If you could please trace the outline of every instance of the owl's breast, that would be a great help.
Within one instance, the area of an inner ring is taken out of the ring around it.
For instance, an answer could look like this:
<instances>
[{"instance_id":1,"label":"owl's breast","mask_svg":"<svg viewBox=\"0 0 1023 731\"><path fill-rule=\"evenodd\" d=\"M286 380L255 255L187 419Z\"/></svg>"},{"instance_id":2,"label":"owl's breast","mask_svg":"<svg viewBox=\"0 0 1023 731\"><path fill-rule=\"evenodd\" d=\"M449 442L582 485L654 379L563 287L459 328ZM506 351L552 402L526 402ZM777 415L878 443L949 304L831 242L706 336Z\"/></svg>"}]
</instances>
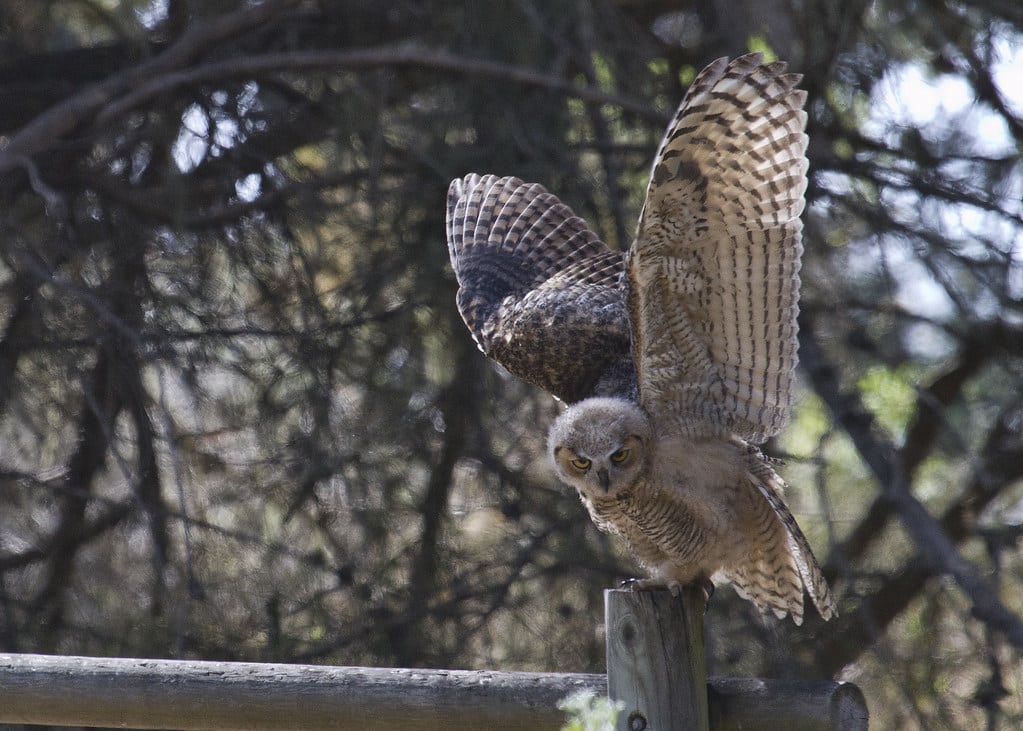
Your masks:
<instances>
[{"instance_id":1,"label":"owl's breast","mask_svg":"<svg viewBox=\"0 0 1023 731\"><path fill-rule=\"evenodd\" d=\"M602 531L623 535L624 512L622 506L626 498L617 498L613 496L600 496L593 498L578 490L581 500L586 508L592 520Z\"/></svg>"}]
</instances>

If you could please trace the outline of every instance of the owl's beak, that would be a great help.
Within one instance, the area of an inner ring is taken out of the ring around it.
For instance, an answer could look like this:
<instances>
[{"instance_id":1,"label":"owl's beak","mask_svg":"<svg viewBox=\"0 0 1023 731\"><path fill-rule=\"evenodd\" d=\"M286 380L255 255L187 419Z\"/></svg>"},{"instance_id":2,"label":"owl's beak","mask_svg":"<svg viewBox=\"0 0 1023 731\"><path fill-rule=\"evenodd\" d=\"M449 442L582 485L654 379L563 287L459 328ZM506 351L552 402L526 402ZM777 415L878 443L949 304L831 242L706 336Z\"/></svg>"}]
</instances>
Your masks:
<instances>
[{"instance_id":1,"label":"owl's beak","mask_svg":"<svg viewBox=\"0 0 1023 731\"><path fill-rule=\"evenodd\" d=\"M596 473L599 483L604 491L607 492L609 489L610 481L609 474L607 468L599 468Z\"/></svg>"}]
</instances>

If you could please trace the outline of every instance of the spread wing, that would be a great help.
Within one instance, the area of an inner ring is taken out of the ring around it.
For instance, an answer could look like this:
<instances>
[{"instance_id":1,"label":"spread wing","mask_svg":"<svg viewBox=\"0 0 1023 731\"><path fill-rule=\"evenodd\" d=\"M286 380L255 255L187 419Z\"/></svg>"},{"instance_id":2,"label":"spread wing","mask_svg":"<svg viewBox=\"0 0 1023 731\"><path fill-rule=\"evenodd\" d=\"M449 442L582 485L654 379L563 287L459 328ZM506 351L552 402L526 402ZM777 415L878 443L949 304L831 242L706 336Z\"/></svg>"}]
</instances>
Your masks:
<instances>
[{"instance_id":1,"label":"spread wing","mask_svg":"<svg viewBox=\"0 0 1023 731\"><path fill-rule=\"evenodd\" d=\"M628 265L630 310L634 326L640 400L662 431L695 437L733 433L756 444L779 431L788 420L793 373L797 362L797 323L802 213L806 183L805 92L794 89L801 77L785 73L784 63L762 64L758 53L732 60L719 59L699 73L683 100L657 154Z\"/></svg>"},{"instance_id":2,"label":"spread wing","mask_svg":"<svg viewBox=\"0 0 1023 731\"><path fill-rule=\"evenodd\" d=\"M457 307L480 349L517 376L570 403L594 395L623 395L635 398L635 369L632 362L628 316L622 285L623 255L608 248L571 210L539 184L528 184L514 177L480 176L473 174L451 183L447 203L447 235L450 259L458 282Z\"/></svg>"}]
</instances>

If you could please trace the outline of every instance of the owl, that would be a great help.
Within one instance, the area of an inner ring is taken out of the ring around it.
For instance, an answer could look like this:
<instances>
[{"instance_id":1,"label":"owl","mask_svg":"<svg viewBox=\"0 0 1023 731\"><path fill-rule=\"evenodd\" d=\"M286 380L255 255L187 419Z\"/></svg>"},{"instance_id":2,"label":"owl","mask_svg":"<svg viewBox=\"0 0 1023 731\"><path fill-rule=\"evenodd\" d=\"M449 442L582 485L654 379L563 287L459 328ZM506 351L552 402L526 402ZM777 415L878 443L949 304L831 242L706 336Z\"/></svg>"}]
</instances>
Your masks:
<instances>
[{"instance_id":1,"label":"owl","mask_svg":"<svg viewBox=\"0 0 1023 731\"><path fill-rule=\"evenodd\" d=\"M550 428L547 451L559 479L575 488L596 526L620 537L648 575L632 586L678 589L695 582L711 592L715 584L727 582L763 612L803 622L805 591L825 621L835 614L834 600L807 541L784 501L784 482L757 446L783 428L789 417L796 356L802 212L807 181L805 92L795 88L801 77L787 72L784 62L764 63L758 54L716 60L698 74L678 108L656 155L633 243L626 253L611 251L579 217L543 187L511 177L469 175L451 183L447 201L447 236L450 258L458 282L457 307L481 351L519 377L547 391L568 405Z\"/></svg>"}]
</instances>

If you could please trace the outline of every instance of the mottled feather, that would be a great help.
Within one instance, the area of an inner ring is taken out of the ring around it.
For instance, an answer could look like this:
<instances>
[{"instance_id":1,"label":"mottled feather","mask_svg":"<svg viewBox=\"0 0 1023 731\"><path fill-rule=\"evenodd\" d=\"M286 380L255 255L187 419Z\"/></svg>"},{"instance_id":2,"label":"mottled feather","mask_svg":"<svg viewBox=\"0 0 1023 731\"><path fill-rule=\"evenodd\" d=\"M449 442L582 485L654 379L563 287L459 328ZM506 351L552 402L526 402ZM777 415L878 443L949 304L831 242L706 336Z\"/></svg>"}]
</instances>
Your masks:
<instances>
[{"instance_id":1,"label":"mottled feather","mask_svg":"<svg viewBox=\"0 0 1023 731\"><path fill-rule=\"evenodd\" d=\"M570 403L595 395L622 395L636 397L635 372L631 356L628 318L622 286L623 255L608 248L572 210L538 184L526 184L514 177L481 176L473 174L451 183L448 196L447 221L449 252L458 283L457 307L481 350L517 376Z\"/></svg>"},{"instance_id":2,"label":"mottled feather","mask_svg":"<svg viewBox=\"0 0 1023 731\"><path fill-rule=\"evenodd\" d=\"M733 433L756 444L779 432L788 419L797 346L798 273L801 250L801 214L806 183L805 92L794 88L800 76L784 73L784 63L761 64L759 55L751 54L730 62L723 58L706 67L692 83L657 153L629 262L630 298L641 400L661 428L695 437Z\"/></svg>"},{"instance_id":3,"label":"mottled feather","mask_svg":"<svg viewBox=\"0 0 1023 731\"><path fill-rule=\"evenodd\" d=\"M826 620L837 614L834 598L813 553L808 541L784 501L785 482L775 471L768 461L757 449L747 446L749 480L765 501L755 501L760 505L768 504L772 510L763 510L770 527L771 542L780 547L784 541L788 550L765 551L765 557L776 556L769 564L777 567L779 560L786 564L784 568L778 571L778 595L782 602L787 601L794 620L799 624L802 616L802 585L806 586L807 592L821 616ZM778 617L784 616L780 603L771 608ZM798 617L792 606L798 598ZM733 575L733 583L740 584Z\"/></svg>"}]
</instances>

